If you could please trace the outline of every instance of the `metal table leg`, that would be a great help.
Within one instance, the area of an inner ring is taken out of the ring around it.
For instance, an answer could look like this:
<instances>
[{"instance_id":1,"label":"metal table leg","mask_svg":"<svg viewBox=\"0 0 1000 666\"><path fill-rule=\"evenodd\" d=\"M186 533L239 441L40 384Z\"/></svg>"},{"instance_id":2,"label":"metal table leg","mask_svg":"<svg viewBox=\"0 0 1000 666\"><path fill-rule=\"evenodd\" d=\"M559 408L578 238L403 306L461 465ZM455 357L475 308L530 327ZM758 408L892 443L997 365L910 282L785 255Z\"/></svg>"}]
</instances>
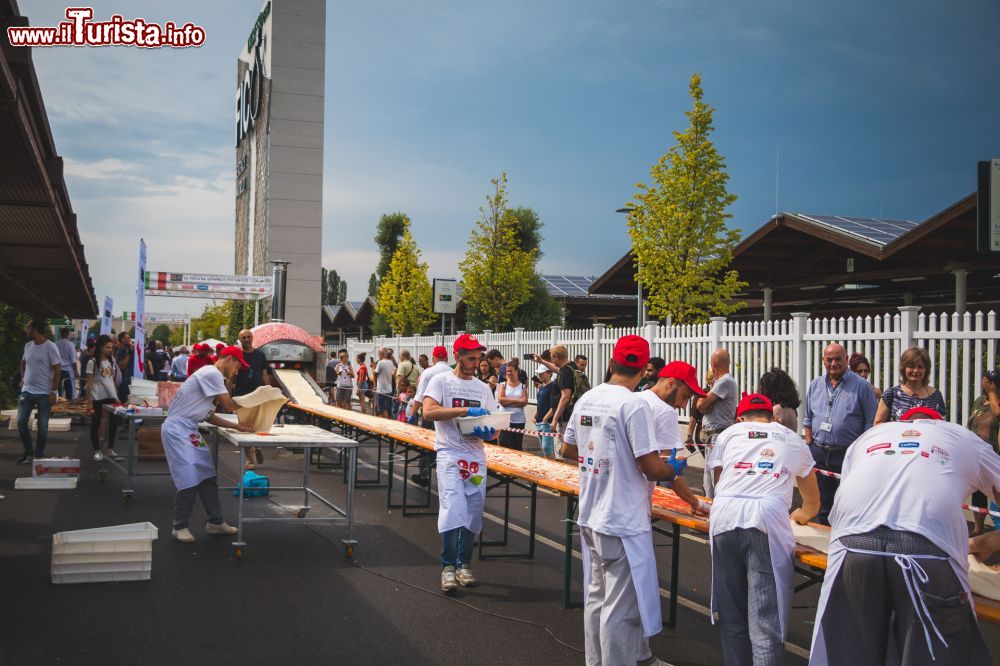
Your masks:
<instances>
[{"instance_id":1,"label":"metal table leg","mask_svg":"<svg viewBox=\"0 0 1000 666\"><path fill-rule=\"evenodd\" d=\"M575 523L574 518L578 500L574 495L567 495L567 507L565 525L563 576L563 607L567 609L578 608L582 608L584 604L581 602L575 602L571 601L572 558L572 552L574 528Z\"/></svg>"},{"instance_id":2,"label":"metal table leg","mask_svg":"<svg viewBox=\"0 0 1000 666\"><path fill-rule=\"evenodd\" d=\"M238 520L236 541L233 542L234 552L236 559L241 559L243 552L243 548L246 544L243 538L244 487L243 476L242 470L245 468L246 449L243 445L238 446L240 453L240 464L238 478Z\"/></svg>"}]
</instances>

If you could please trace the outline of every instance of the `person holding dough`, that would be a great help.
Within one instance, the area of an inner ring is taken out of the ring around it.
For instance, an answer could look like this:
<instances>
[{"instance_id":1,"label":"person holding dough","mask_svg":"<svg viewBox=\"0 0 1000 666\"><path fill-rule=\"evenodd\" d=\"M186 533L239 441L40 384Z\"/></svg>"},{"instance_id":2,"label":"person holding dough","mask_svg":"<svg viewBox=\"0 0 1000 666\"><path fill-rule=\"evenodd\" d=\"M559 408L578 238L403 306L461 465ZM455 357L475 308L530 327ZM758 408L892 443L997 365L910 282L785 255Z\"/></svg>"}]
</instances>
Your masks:
<instances>
[{"instance_id":1,"label":"person holding dough","mask_svg":"<svg viewBox=\"0 0 1000 666\"><path fill-rule=\"evenodd\" d=\"M168 415L161 427L161 437L170 472L177 489L173 515L173 539L190 544L196 540L188 526L196 497L200 497L208 517L205 527L205 534L234 534L238 531L223 520L217 482L217 475L210 449L202 441L197 425L203 421L221 427L236 429L242 432L253 432L253 426L235 423L216 416L213 409L216 404L230 412L235 412L237 406L226 389L226 382L247 366L240 347L230 346L221 350L214 365L206 365L190 375L176 394L170 406Z\"/></svg>"}]
</instances>

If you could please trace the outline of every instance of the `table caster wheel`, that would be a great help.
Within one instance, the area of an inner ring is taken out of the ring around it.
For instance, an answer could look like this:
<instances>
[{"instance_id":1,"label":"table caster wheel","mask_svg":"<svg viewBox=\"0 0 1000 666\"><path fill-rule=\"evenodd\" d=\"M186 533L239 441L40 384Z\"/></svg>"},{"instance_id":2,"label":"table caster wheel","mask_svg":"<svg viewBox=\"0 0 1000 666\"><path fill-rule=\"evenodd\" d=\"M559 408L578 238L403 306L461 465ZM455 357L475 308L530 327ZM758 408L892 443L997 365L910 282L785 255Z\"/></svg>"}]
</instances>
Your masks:
<instances>
[{"instance_id":1,"label":"table caster wheel","mask_svg":"<svg viewBox=\"0 0 1000 666\"><path fill-rule=\"evenodd\" d=\"M349 544L345 546L345 553L348 558L349 558L353 557L353 545Z\"/></svg>"},{"instance_id":2,"label":"table caster wheel","mask_svg":"<svg viewBox=\"0 0 1000 666\"><path fill-rule=\"evenodd\" d=\"M108 470L99 470L98 474L100 482L105 482L108 474Z\"/></svg>"},{"instance_id":3,"label":"table caster wheel","mask_svg":"<svg viewBox=\"0 0 1000 666\"><path fill-rule=\"evenodd\" d=\"M302 507L304 508L300 508L296 515L299 519L306 517L307 514L309 510L308 508Z\"/></svg>"},{"instance_id":4,"label":"table caster wheel","mask_svg":"<svg viewBox=\"0 0 1000 666\"><path fill-rule=\"evenodd\" d=\"M243 549L240 547L236 547L234 550L234 555L235 559L240 560L242 559L243 553Z\"/></svg>"}]
</instances>

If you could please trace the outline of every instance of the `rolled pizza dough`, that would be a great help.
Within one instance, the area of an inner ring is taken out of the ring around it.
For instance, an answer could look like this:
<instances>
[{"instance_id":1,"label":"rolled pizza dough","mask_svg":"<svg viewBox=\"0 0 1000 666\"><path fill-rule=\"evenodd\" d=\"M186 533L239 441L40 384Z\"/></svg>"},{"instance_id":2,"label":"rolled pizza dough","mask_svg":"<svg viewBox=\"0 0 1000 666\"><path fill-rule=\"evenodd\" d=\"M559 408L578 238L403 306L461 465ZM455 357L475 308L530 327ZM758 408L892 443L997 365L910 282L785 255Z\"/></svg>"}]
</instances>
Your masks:
<instances>
[{"instance_id":1,"label":"rolled pizza dough","mask_svg":"<svg viewBox=\"0 0 1000 666\"><path fill-rule=\"evenodd\" d=\"M276 416L283 405L288 401L280 389L270 386L262 386L249 394L232 398L238 406L236 414L241 424L248 424L253 427L255 432L262 433L270 432Z\"/></svg>"}]
</instances>

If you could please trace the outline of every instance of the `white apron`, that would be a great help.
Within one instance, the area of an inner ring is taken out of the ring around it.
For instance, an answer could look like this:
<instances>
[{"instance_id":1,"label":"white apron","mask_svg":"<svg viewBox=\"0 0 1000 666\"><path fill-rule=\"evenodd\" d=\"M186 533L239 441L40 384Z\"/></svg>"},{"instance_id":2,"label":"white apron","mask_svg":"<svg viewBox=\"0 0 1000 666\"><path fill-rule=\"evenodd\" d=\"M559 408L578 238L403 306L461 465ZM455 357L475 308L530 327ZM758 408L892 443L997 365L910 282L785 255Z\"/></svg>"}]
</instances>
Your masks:
<instances>
[{"instance_id":1,"label":"white apron","mask_svg":"<svg viewBox=\"0 0 1000 666\"><path fill-rule=\"evenodd\" d=\"M197 425L180 419L172 419L168 417L161 426L161 436L164 450L172 478L178 491L193 487L205 480L217 475L213 462L210 448L203 444Z\"/></svg>"},{"instance_id":2,"label":"white apron","mask_svg":"<svg viewBox=\"0 0 1000 666\"><path fill-rule=\"evenodd\" d=\"M463 526L477 535L482 529L487 480L487 471L485 451L471 452L459 452L440 448L436 453L436 461L439 501L438 528L440 534Z\"/></svg>"},{"instance_id":3,"label":"white apron","mask_svg":"<svg viewBox=\"0 0 1000 666\"><path fill-rule=\"evenodd\" d=\"M644 634L647 638L662 632L662 621L658 577L651 530L642 534L631 536L619 537L622 541L636 593ZM583 562L584 594L589 589L590 567L589 547L581 530L581 549Z\"/></svg>"},{"instance_id":4,"label":"white apron","mask_svg":"<svg viewBox=\"0 0 1000 666\"><path fill-rule=\"evenodd\" d=\"M755 502L766 529L768 540L769 552L775 579L778 613L782 638L787 636L792 597L794 592L794 557L796 542L790 523L786 504L781 498L771 495L756 496L752 495L728 495L724 494L715 496L712 506L712 513L718 515L724 513L730 503ZM715 623L714 605L715 599L715 576L713 570L713 586L710 603L712 623ZM710 549L714 547L714 537L718 533L715 527L716 523L710 522Z\"/></svg>"},{"instance_id":5,"label":"white apron","mask_svg":"<svg viewBox=\"0 0 1000 666\"><path fill-rule=\"evenodd\" d=\"M817 608L809 664L823 666L829 664L822 622L833 584L838 576L847 552L893 557L902 570L910 597L922 626L923 632L932 656L933 650L932 631L943 644L947 645L930 616L923 598L922 583L927 581L927 576L920 564L920 560L933 559L948 559L965 592L975 615L974 601L970 587L965 563L956 562L953 558L930 555L907 555L878 551L871 551L847 548L838 539L830 543L826 571Z\"/></svg>"}]
</instances>

